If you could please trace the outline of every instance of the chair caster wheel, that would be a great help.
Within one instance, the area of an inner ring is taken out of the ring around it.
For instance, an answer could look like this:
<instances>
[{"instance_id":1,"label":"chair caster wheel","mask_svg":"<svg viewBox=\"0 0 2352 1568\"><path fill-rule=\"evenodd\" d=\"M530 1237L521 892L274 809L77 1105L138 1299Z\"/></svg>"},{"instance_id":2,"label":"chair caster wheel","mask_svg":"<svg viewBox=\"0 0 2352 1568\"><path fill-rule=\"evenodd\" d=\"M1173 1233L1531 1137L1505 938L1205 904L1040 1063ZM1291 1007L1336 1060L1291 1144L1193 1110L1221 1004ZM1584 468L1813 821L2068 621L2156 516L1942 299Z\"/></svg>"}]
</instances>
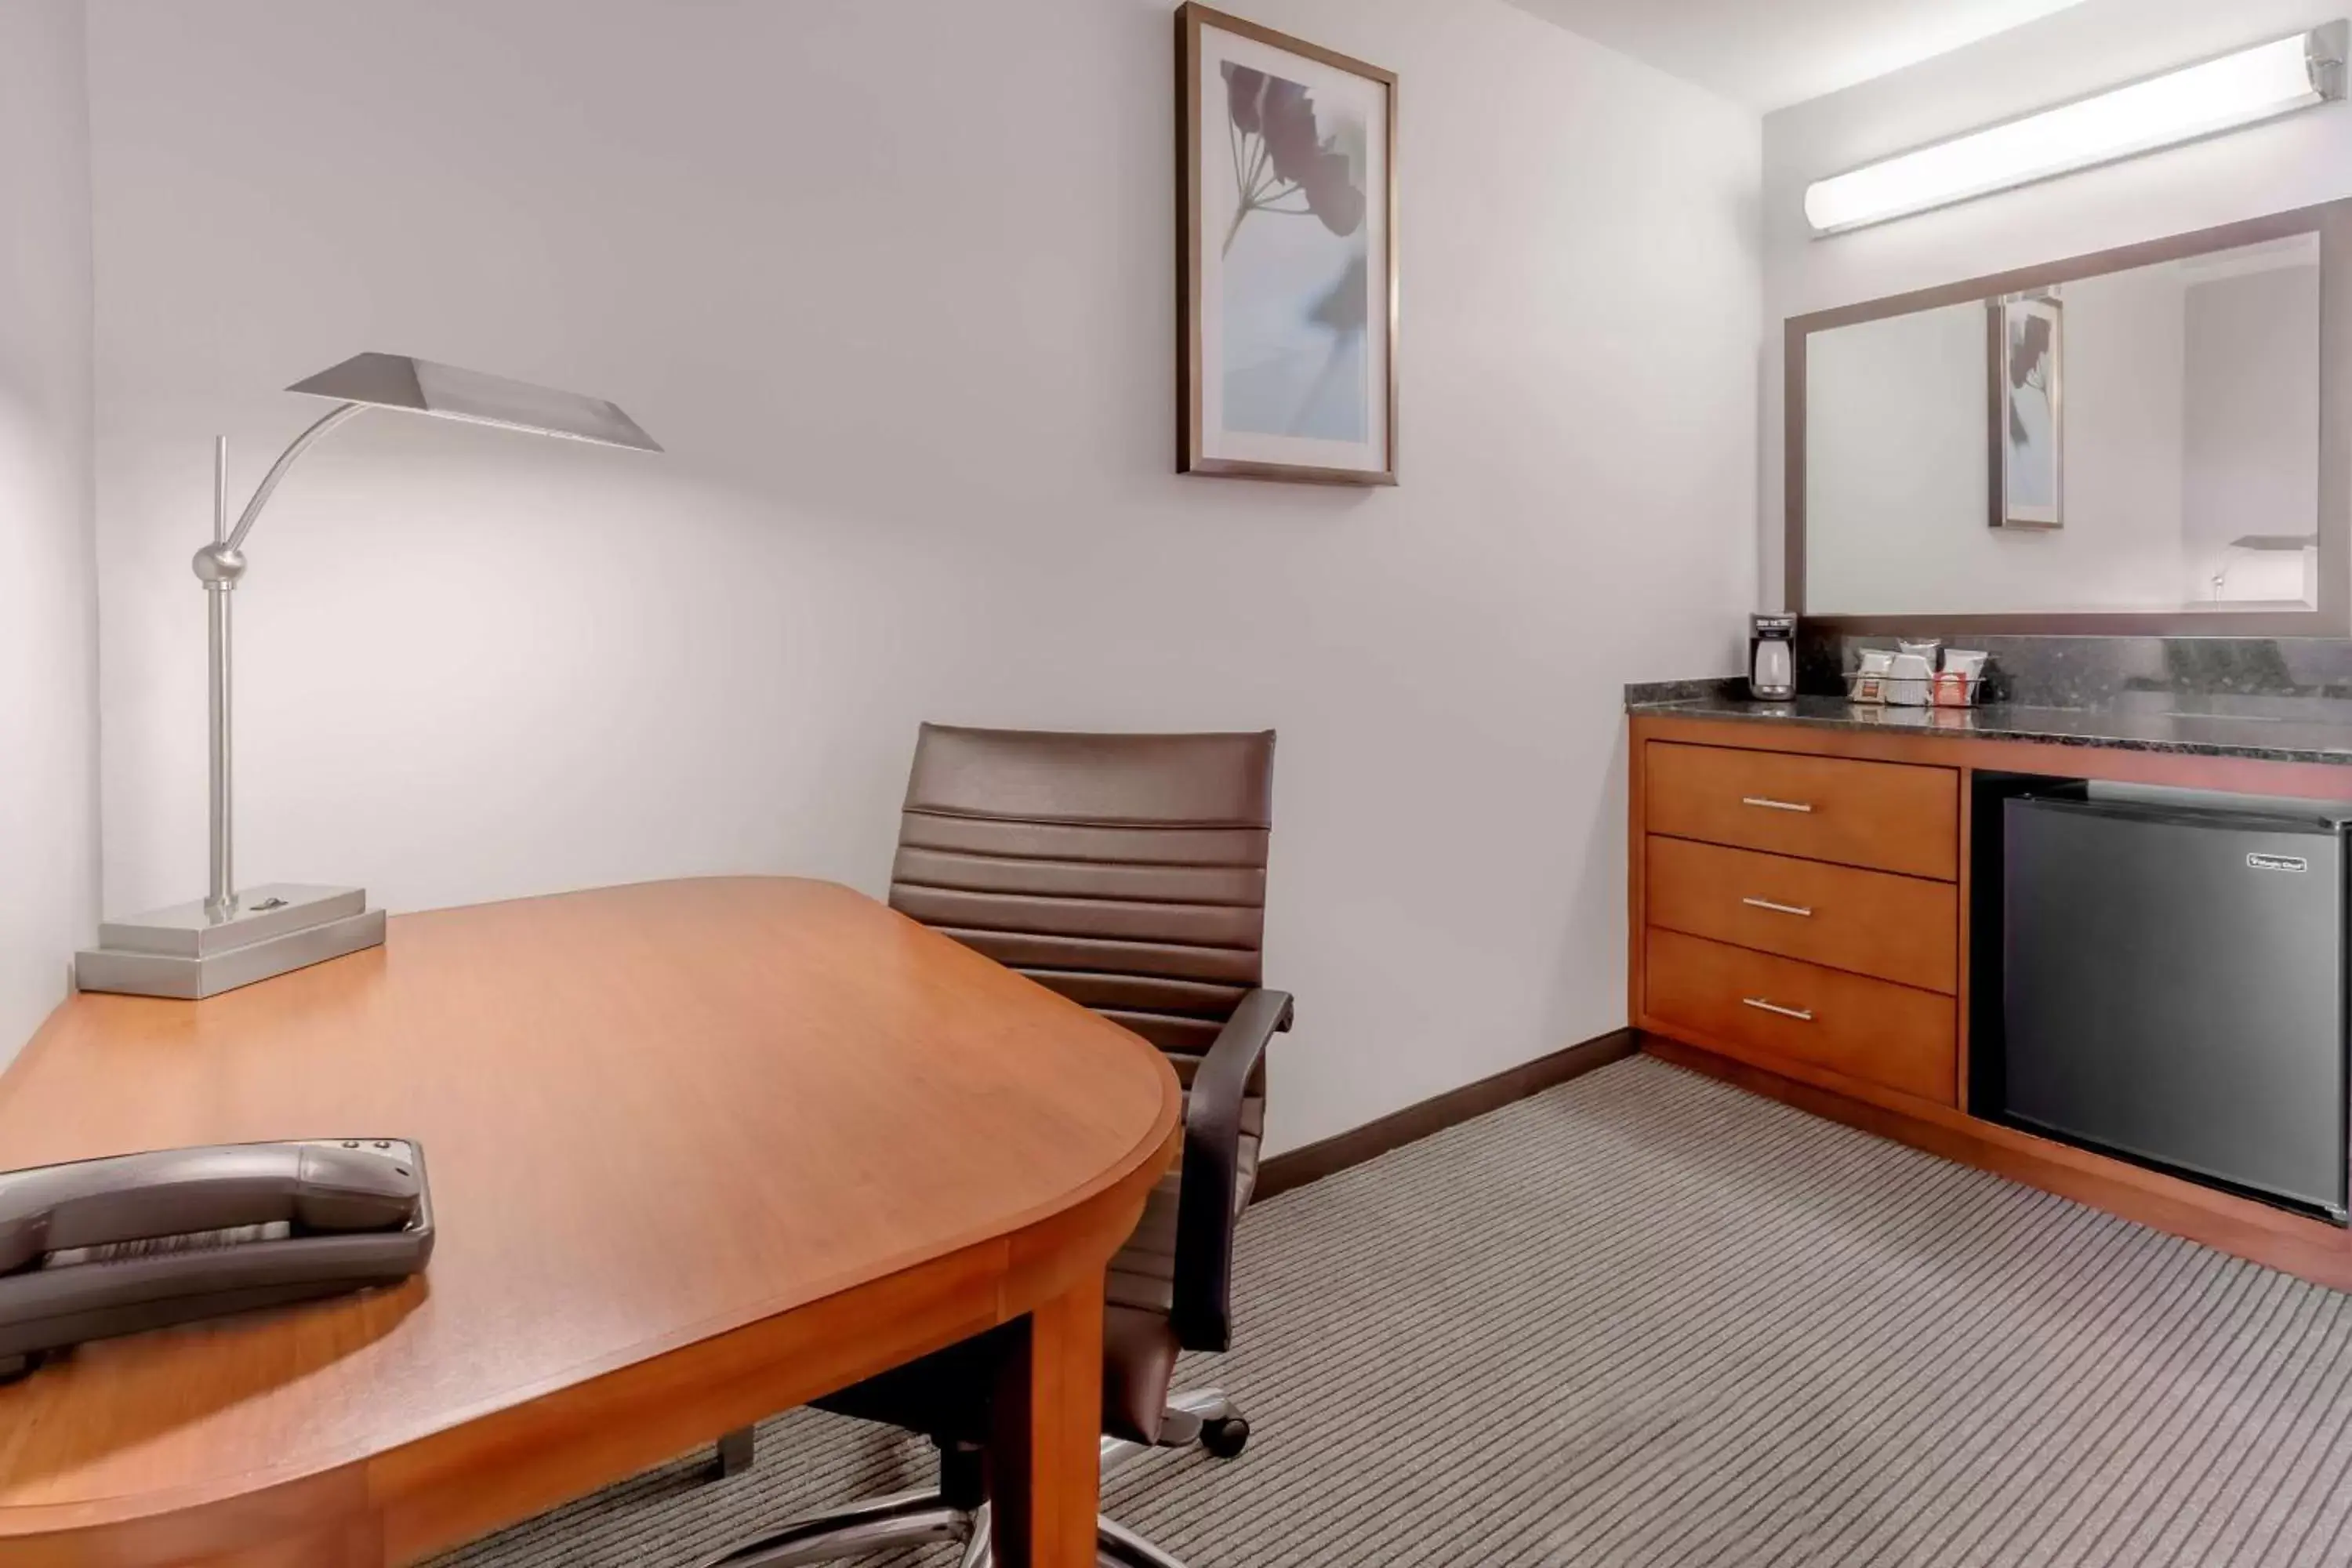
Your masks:
<instances>
[{"instance_id":1,"label":"chair caster wheel","mask_svg":"<svg viewBox=\"0 0 2352 1568\"><path fill-rule=\"evenodd\" d=\"M1242 1453L1251 1434L1250 1425L1245 1417L1236 1416L1203 1422L1200 1439L1204 1448L1212 1455L1220 1458L1231 1458Z\"/></svg>"}]
</instances>

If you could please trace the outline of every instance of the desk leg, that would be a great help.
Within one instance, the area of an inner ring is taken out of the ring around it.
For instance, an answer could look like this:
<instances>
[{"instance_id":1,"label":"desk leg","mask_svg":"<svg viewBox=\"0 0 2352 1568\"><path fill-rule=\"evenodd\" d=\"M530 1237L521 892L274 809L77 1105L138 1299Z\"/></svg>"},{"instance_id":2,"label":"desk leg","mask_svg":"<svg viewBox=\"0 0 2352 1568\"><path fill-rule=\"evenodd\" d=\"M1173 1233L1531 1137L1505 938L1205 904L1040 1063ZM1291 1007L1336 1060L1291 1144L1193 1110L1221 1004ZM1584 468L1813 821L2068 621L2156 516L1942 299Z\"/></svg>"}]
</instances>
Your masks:
<instances>
[{"instance_id":1,"label":"desk leg","mask_svg":"<svg viewBox=\"0 0 2352 1568\"><path fill-rule=\"evenodd\" d=\"M1017 1324L1001 1373L989 1451L996 1568L1095 1568L1098 1501L1104 1277L1098 1269Z\"/></svg>"},{"instance_id":2,"label":"desk leg","mask_svg":"<svg viewBox=\"0 0 2352 1568\"><path fill-rule=\"evenodd\" d=\"M380 1521L371 1519L328 1529L322 1533L232 1550L226 1554L197 1559L174 1556L170 1561L194 1568L383 1568L389 1560ZM141 1561L159 1561L142 1556Z\"/></svg>"}]
</instances>

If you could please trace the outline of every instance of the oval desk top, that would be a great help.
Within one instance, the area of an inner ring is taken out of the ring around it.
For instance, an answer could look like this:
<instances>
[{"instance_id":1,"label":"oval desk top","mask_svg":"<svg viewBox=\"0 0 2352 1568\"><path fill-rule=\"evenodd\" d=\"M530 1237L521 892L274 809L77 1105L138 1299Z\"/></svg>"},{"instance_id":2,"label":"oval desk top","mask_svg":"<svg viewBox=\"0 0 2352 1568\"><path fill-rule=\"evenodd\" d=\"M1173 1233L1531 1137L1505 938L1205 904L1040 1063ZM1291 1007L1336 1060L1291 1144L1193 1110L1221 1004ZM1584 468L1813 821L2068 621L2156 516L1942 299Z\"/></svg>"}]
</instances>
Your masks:
<instances>
[{"instance_id":1,"label":"oval desk top","mask_svg":"<svg viewBox=\"0 0 2352 1568\"><path fill-rule=\"evenodd\" d=\"M197 1003L83 994L66 1002L0 1081L0 1170L171 1145L328 1136L402 1136L423 1143L437 1226L426 1274L391 1291L89 1344L0 1392L0 1543L205 1506L348 1466L621 1368L1055 1220L1160 1160L1180 1116L1179 1089L1165 1058L1140 1039L845 888L786 878L661 882L396 917L383 947Z\"/></svg>"}]
</instances>

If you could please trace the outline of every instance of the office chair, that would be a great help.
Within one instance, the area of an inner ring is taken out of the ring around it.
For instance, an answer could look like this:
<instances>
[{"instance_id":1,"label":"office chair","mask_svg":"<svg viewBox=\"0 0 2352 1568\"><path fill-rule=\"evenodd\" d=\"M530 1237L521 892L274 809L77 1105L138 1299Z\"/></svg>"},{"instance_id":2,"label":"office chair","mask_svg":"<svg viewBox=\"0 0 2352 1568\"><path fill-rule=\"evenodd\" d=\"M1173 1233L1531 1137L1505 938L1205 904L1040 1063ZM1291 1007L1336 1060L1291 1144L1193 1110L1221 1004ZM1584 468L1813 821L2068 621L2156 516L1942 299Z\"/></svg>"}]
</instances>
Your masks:
<instances>
[{"instance_id":1,"label":"office chair","mask_svg":"<svg viewBox=\"0 0 2352 1568\"><path fill-rule=\"evenodd\" d=\"M1143 1036L1169 1054L1187 1089L1182 1151L1108 1272L1101 1465L1105 1475L1151 1448L1202 1445L1219 1458L1239 1454L1249 1434L1248 1421L1223 1393L1167 1394L1180 1349L1223 1351L1230 1341L1230 1272L1235 1223L1254 1187L1265 1101L1263 1054L1273 1034L1291 1026L1292 998L1260 986L1274 734L1123 735L989 731L926 725L919 731L888 900L891 906ZM709 1568L786 1568L922 1542L962 1542L962 1568L986 1568L992 1559L982 1459L992 1381L1002 1350L999 1330L817 1401L821 1407L925 1433L940 1451L940 1485L809 1519L709 1561ZM1098 1524L1098 1560L1118 1568L1183 1568L1174 1558L1107 1519ZM735 1433L719 1447L723 1472L750 1462L749 1433Z\"/></svg>"}]
</instances>

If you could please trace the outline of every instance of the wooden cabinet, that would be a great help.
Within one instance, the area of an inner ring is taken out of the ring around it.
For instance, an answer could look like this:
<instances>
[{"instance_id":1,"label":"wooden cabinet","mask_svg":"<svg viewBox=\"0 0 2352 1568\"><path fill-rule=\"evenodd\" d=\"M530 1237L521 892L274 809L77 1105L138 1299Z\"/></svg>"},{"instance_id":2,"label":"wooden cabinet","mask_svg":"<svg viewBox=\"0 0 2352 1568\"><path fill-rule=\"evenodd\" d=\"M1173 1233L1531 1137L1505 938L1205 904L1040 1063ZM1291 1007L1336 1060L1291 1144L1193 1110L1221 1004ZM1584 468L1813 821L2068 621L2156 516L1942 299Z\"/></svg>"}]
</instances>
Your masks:
<instances>
[{"instance_id":1,"label":"wooden cabinet","mask_svg":"<svg viewBox=\"0 0 2352 1568\"><path fill-rule=\"evenodd\" d=\"M1958 990L1958 891L1953 884L1709 845L1653 834L1646 840L1648 923L1652 926L1951 995Z\"/></svg>"},{"instance_id":2,"label":"wooden cabinet","mask_svg":"<svg viewBox=\"0 0 2352 1568\"><path fill-rule=\"evenodd\" d=\"M1947 1105L1955 1102L1956 1022L1952 997L1654 927L1648 937L1648 984L1652 1011L1718 1042L1738 1045L1748 1054L1793 1059Z\"/></svg>"},{"instance_id":3,"label":"wooden cabinet","mask_svg":"<svg viewBox=\"0 0 2352 1568\"><path fill-rule=\"evenodd\" d=\"M1771 1068L1794 1062L1947 1107L1960 1103L1958 1034L1960 797L1957 769L1651 740L1642 742L1643 822L1637 904L1643 910L1642 1023Z\"/></svg>"},{"instance_id":4,"label":"wooden cabinet","mask_svg":"<svg viewBox=\"0 0 2352 1568\"><path fill-rule=\"evenodd\" d=\"M1630 720L1629 1011L1647 1052L1804 1108L2344 1290L2352 1290L2352 1230L2112 1155L2055 1141L1969 1106L1972 901L1998 891L1976 887L1979 826L1969 816L1974 780L2021 774L2352 804L2352 765L2266 757L2188 754L1976 734L1970 712L1886 714L1883 729L1792 721L1759 710L1720 717L1654 709Z\"/></svg>"},{"instance_id":5,"label":"wooden cabinet","mask_svg":"<svg viewBox=\"0 0 2352 1568\"><path fill-rule=\"evenodd\" d=\"M1715 746L1649 742L1646 773L1648 827L1652 833L1950 881L1957 879L1959 811L1957 770Z\"/></svg>"}]
</instances>

